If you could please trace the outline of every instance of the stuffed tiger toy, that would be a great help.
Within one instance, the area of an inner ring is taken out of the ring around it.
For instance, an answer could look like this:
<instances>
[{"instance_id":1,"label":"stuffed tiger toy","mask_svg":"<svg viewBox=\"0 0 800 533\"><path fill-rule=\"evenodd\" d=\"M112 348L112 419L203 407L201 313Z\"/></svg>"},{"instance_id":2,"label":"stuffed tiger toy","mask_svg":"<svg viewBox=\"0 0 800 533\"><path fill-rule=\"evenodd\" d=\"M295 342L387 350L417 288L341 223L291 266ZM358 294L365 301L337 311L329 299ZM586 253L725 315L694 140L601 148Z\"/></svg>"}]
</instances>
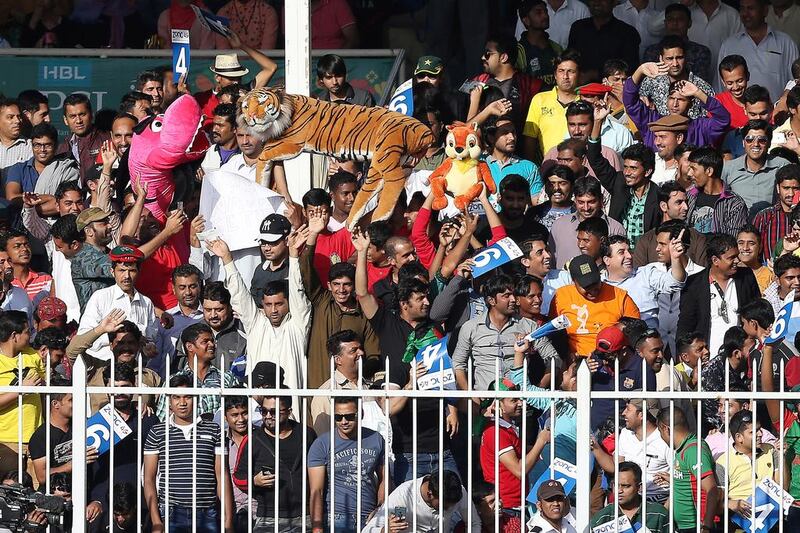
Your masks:
<instances>
[{"instance_id":1,"label":"stuffed tiger toy","mask_svg":"<svg viewBox=\"0 0 800 533\"><path fill-rule=\"evenodd\" d=\"M310 152L346 160L371 161L366 178L355 200L347 222L351 230L364 215L369 201L379 195L377 206L373 212L372 220L383 220L389 218L404 187L406 178L434 140L431 131L418 120L383 108L331 103L300 95L286 94L283 88L262 88L251 91L240 100L241 112L237 118L238 126L265 141L265 145L259 158L258 181L263 184L269 182L269 173L273 162L291 159L303 152Z\"/></svg>"}]
</instances>

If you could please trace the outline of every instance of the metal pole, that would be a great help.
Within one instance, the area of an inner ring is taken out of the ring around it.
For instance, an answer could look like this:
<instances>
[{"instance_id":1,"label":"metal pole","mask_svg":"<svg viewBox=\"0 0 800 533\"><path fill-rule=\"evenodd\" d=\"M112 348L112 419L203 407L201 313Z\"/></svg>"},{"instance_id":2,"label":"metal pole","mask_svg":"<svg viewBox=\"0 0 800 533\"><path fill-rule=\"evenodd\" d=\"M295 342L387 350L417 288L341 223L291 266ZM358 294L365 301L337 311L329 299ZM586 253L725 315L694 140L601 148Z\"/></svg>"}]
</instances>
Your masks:
<instances>
[{"instance_id":1,"label":"metal pole","mask_svg":"<svg viewBox=\"0 0 800 533\"><path fill-rule=\"evenodd\" d=\"M309 95L310 81L311 54L310 11L309 5L311 0L293 0L285 4L285 57L286 89L288 93ZM299 202L302 197L311 187L311 156L306 152L284 164L290 194L295 202Z\"/></svg>"},{"instance_id":2,"label":"metal pole","mask_svg":"<svg viewBox=\"0 0 800 533\"><path fill-rule=\"evenodd\" d=\"M86 528L87 480L86 445L87 440L86 433L87 407L86 367L82 357L78 357L74 363L72 372L73 386L73 430L72 440L74 444L72 452L72 483L73 489L72 496L73 510L72 529L73 533L84 533Z\"/></svg>"},{"instance_id":3,"label":"metal pole","mask_svg":"<svg viewBox=\"0 0 800 533\"><path fill-rule=\"evenodd\" d=\"M582 474L578 476L576 489L577 501L576 520L579 532L590 524L590 493L591 489L590 478L590 458L586 444L590 442L591 383L591 374L585 361L580 361L577 370L577 433L576 462L577 472Z\"/></svg>"}]
</instances>

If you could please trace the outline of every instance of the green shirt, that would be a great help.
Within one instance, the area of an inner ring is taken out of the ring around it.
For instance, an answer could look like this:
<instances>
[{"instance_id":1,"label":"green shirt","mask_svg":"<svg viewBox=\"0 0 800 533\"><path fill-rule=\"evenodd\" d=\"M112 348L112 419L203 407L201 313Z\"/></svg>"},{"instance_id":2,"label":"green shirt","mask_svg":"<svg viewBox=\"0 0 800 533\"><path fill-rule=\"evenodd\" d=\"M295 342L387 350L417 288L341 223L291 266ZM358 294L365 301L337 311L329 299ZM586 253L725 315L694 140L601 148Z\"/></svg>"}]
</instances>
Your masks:
<instances>
[{"instance_id":1,"label":"green shirt","mask_svg":"<svg viewBox=\"0 0 800 533\"><path fill-rule=\"evenodd\" d=\"M787 460L791 462L791 480L788 492L796 500L800 500L800 422L794 421L785 433L784 440L787 446Z\"/></svg>"},{"instance_id":2,"label":"green shirt","mask_svg":"<svg viewBox=\"0 0 800 533\"><path fill-rule=\"evenodd\" d=\"M645 204L649 187L642 195L640 199L632 193L629 200L623 221L623 225L626 231L626 236L630 243L631 250L633 250L636 244L644 233L644 214Z\"/></svg>"},{"instance_id":3,"label":"green shirt","mask_svg":"<svg viewBox=\"0 0 800 533\"><path fill-rule=\"evenodd\" d=\"M673 514L676 525L678 529L695 528L697 524L697 510L696 506L698 484L705 478L714 474L715 467L710 449L705 441L700 439L700 453L699 476L695 474L698 470L698 436L693 433L688 435L675 451L675 458L673 479L674 483L672 507ZM701 503L700 518L704 517L707 496L705 492L701 491Z\"/></svg>"},{"instance_id":4,"label":"green shirt","mask_svg":"<svg viewBox=\"0 0 800 533\"><path fill-rule=\"evenodd\" d=\"M650 533L668 533L670 528L669 512L663 505L653 502L646 503L646 517L644 525ZM593 528L612 521L616 519L614 512L615 510L615 504L611 503L595 514L591 521L591 527ZM641 530L641 507L630 521L636 531ZM623 516L621 510L618 516Z\"/></svg>"}]
</instances>

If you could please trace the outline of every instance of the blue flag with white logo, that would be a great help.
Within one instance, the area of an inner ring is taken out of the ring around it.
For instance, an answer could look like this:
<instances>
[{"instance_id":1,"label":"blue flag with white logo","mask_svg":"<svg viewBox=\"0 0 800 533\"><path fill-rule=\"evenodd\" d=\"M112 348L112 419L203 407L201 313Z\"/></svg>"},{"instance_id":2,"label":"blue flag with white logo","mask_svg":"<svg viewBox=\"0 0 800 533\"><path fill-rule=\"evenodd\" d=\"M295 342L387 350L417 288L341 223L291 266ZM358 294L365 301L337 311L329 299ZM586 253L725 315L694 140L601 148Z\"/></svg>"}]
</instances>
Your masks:
<instances>
[{"instance_id":1,"label":"blue flag with white logo","mask_svg":"<svg viewBox=\"0 0 800 533\"><path fill-rule=\"evenodd\" d=\"M506 237L485 248L473 257L472 276L476 278L521 256L522 252L515 242L510 237Z\"/></svg>"},{"instance_id":2,"label":"blue flag with white logo","mask_svg":"<svg viewBox=\"0 0 800 533\"><path fill-rule=\"evenodd\" d=\"M452 390L456 389L456 385L454 373L452 366L452 361L447 348L449 335L442 338L437 341L422 348L417 353L415 359L416 363L423 363L428 372L425 375L417 379L417 388L420 390Z\"/></svg>"},{"instance_id":3,"label":"blue flag with white logo","mask_svg":"<svg viewBox=\"0 0 800 533\"><path fill-rule=\"evenodd\" d=\"M795 337L800 330L800 302L794 302L795 291L791 291L783 301L782 307L777 315L773 324L769 336L764 340L768 344L780 343L784 338L788 338L790 342L793 342Z\"/></svg>"},{"instance_id":4,"label":"blue flag with white logo","mask_svg":"<svg viewBox=\"0 0 800 533\"><path fill-rule=\"evenodd\" d=\"M783 504L784 514L787 514L794 501L793 497L781 488L778 483L769 478L763 478L756 488L755 495L755 502L753 506L752 497L747 499L751 504L753 519L753 525L750 519L744 517L738 513L730 513L731 520L747 532L766 533L777 523L780 517L781 500Z\"/></svg>"},{"instance_id":5,"label":"blue flag with white logo","mask_svg":"<svg viewBox=\"0 0 800 533\"><path fill-rule=\"evenodd\" d=\"M413 80L409 79L400 85L393 94L388 106L389 110L397 112L409 116L413 116L414 111L413 94Z\"/></svg>"},{"instance_id":6,"label":"blue flag with white logo","mask_svg":"<svg viewBox=\"0 0 800 533\"><path fill-rule=\"evenodd\" d=\"M86 431L87 443L87 447L93 447L97 449L99 455L106 453L109 449L123 439L130 435L132 431L125 421L114 410L111 404L107 404L86 421L87 427Z\"/></svg>"}]
</instances>

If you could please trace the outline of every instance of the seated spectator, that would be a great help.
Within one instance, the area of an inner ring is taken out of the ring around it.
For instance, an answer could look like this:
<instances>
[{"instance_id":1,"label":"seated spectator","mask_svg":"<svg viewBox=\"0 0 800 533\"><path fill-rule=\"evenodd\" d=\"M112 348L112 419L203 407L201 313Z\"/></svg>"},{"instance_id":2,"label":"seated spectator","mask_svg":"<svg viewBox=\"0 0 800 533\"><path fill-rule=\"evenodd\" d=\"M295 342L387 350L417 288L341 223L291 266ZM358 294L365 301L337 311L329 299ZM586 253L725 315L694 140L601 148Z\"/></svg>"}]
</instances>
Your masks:
<instances>
[{"instance_id":1,"label":"seated spectator","mask_svg":"<svg viewBox=\"0 0 800 533\"><path fill-rule=\"evenodd\" d=\"M312 40L310 45L315 49L330 49L357 48L359 43L359 34L357 24L349 5L345 0L330 0L326 2L316 2L310 6L311 10L310 19Z\"/></svg>"},{"instance_id":2,"label":"seated spectator","mask_svg":"<svg viewBox=\"0 0 800 533\"><path fill-rule=\"evenodd\" d=\"M367 522L370 514L383 503L385 492L383 486L385 482L384 461L385 445L382 436L368 428L359 428L360 412L356 398L336 397L333 414L336 427L332 433L326 433L315 439L308 452L308 471L310 498L309 502L312 528L325 528L331 514L334 522L331 527L345 531L360 531ZM360 516L356 516L356 504L360 494ZM334 509L325 509L332 504Z\"/></svg>"},{"instance_id":3,"label":"seated spectator","mask_svg":"<svg viewBox=\"0 0 800 533\"><path fill-rule=\"evenodd\" d=\"M323 101L352 104L370 107L375 105L373 95L367 90L354 88L347 80L347 67L343 58L335 54L328 54L321 57L317 63L317 84L323 91L319 98Z\"/></svg>"},{"instance_id":4,"label":"seated spectator","mask_svg":"<svg viewBox=\"0 0 800 533\"><path fill-rule=\"evenodd\" d=\"M228 471L223 465L224 451L220 441L220 427L215 423L195 418L194 396L177 394L169 396L169 420L154 425L147 436L144 447L143 493L153 528L163 527L162 507L168 497L171 507L168 516L170 530L185 531L192 528L193 519L202 524L208 532L220 532L215 503L224 500L226 509L234 509L232 485ZM170 378L169 387L193 387L193 379L187 374L178 374ZM224 519L225 530L233 527L233 513L227 513ZM158 471L171 473L168 485L165 476L158 476ZM223 483L222 476L227 476Z\"/></svg>"},{"instance_id":5,"label":"seated spectator","mask_svg":"<svg viewBox=\"0 0 800 533\"><path fill-rule=\"evenodd\" d=\"M393 490L385 503L378 507L362 532L375 533L386 530L386 508L390 509L389 514L389 531L407 531L415 523L418 530L438 530L440 522L445 525L445 531L454 531L453 524L457 515L464 522L468 521L476 532L484 525L475 506L472 502L457 473L449 470L438 471L404 482ZM399 509L405 509L407 513L414 513L414 516L396 514Z\"/></svg>"},{"instance_id":6,"label":"seated spectator","mask_svg":"<svg viewBox=\"0 0 800 533\"><path fill-rule=\"evenodd\" d=\"M172 0L170 7L160 13L157 24L159 37L161 42L161 48L171 48L171 30L188 30L193 48L204 50L215 49L215 43L214 34L208 26L201 23L192 9L193 0ZM205 7L201 1L200 6Z\"/></svg>"},{"instance_id":7,"label":"seated spectator","mask_svg":"<svg viewBox=\"0 0 800 533\"><path fill-rule=\"evenodd\" d=\"M722 178L723 166L723 161L719 152L709 147L703 147L691 152L689 159L689 169L688 174L694 185L687 192L688 213L686 220L699 232L704 234L719 233L735 236L740 228L746 224L748 215L747 206L743 198L731 191Z\"/></svg>"},{"instance_id":8,"label":"seated spectator","mask_svg":"<svg viewBox=\"0 0 800 533\"><path fill-rule=\"evenodd\" d=\"M643 524L651 533L667 533L672 526L668 510L661 504L651 500L651 491L646 489L647 501L645 501L642 489L642 469L638 463L630 461L621 461L618 467L617 492L615 500L593 516L591 523L593 528L617 523L617 519L623 516L632 524L636 523ZM648 453L648 467L650 462ZM654 428L653 434L657 434ZM649 478L646 483L650 484Z\"/></svg>"},{"instance_id":9,"label":"seated spectator","mask_svg":"<svg viewBox=\"0 0 800 533\"><path fill-rule=\"evenodd\" d=\"M700 372L704 372L708 363L710 354L707 344L703 335L696 332L679 335L676 340L676 359L681 361L675 365L675 369L688 390L696 391Z\"/></svg>"}]
</instances>

